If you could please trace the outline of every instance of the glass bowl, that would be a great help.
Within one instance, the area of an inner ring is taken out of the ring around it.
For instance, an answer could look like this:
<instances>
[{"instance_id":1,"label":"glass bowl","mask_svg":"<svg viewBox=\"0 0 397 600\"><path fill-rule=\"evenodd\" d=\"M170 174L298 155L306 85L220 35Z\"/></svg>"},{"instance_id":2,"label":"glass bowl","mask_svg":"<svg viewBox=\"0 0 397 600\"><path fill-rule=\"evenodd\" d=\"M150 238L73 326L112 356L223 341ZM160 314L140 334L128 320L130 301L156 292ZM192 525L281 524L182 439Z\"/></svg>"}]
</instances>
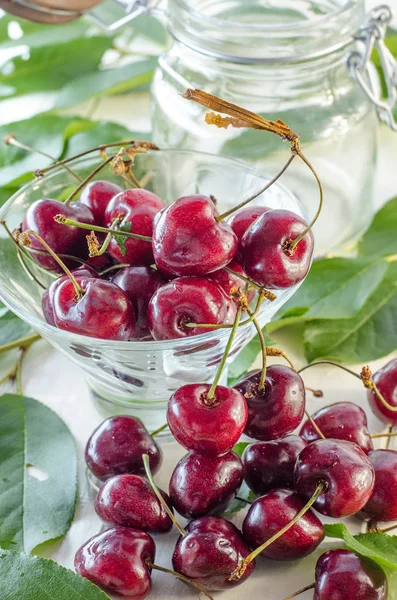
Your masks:
<instances>
[{"instance_id":1,"label":"glass bowl","mask_svg":"<svg viewBox=\"0 0 397 600\"><path fill-rule=\"evenodd\" d=\"M98 408L104 416L120 413L133 414L140 417L149 429L155 429L165 422L166 403L171 394L185 382L211 382L223 353L229 334L229 330L220 330L181 339L163 341L125 342L97 339L60 330L46 323L41 310L42 289L28 275L19 261L15 244L0 230L0 297L7 306L51 344L83 369ZM195 193L215 196L220 213L227 210L263 187L270 178L249 168L241 162L192 151L165 150L137 155L134 170L137 177L147 174L148 187L168 203L182 196ZM0 220L5 220L11 230L19 226L28 207L42 197L64 200L77 181L61 166L44 177L28 184L10 198L0 211ZM291 210L302 216L302 210L295 196L280 183L277 183L255 200L255 204ZM298 286L277 292L277 298L273 303L265 299L257 319L263 327L293 294ZM233 360L255 334L253 324L238 328L229 361ZM99 156L89 156L69 164L81 176L86 177L102 160ZM54 277L31 261L30 266L39 279L47 286ZM108 168L97 177L122 182ZM227 375L227 368L222 376L225 383Z\"/></svg>"}]
</instances>

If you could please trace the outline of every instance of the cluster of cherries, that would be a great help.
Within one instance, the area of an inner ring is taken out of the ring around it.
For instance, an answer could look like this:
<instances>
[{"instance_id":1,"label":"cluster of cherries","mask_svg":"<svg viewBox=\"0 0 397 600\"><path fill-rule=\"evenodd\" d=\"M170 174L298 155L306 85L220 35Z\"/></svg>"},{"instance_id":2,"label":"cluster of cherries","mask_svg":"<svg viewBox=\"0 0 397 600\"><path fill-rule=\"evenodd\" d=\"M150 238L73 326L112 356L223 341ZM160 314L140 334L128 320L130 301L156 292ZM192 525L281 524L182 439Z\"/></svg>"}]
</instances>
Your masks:
<instances>
[{"instance_id":1,"label":"cluster of cherries","mask_svg":"<svg viewBox=\"0 0 397 600\"><path fill-rule=\"evenodd\" d=\"M168 570L154 564L155 546L151 534L168 533L175 523L180 533L172 558L173 574L197 587L209 597L209 591L228 589L244 582L253 572L257 556L283 561L300 559L313 552L324 539L324 527L317 514L337 519L353 515L373 523L397 520L397 451L374 449L364 410L351 402L340 402L321 409L301 425L299 435L293 433L303 416L291 417L289 409L294 403L304 407L305 390L301 376L290 367L268 366L264 393L258 393L257 373L247 376L231 390L217 385L213 401L208 401L209 386L185 385L170 398L167 416L168 425L175 438L189 452L177 464L170 478L168 494L157 488L152 475L161 467L162 453L156 442L137 418L119 415L108 419L95 430L86 446L86 461L90 472L102 481L95 503L96 512L111 528L93 537L78 550L75 561L76 571L109 592L136 599L143 598L151 590L151 569ZM327 551L318 560L314 587L314 600L353 598L360 600L387 600L386 574L375 563L346 550ZM397 425L397 360L393 360L373 376L377 391L368 389L369 406L386 422ZM249 508L240 531L221 515L238 493L243 480L257 497ZM241 460L233 451L233 446L243 433L256 440L246 447ZM184 529L175 517L173 509L190 521ZM380 400L378 393L389 406L388 411Z\"/></svg>"}]
</instances>

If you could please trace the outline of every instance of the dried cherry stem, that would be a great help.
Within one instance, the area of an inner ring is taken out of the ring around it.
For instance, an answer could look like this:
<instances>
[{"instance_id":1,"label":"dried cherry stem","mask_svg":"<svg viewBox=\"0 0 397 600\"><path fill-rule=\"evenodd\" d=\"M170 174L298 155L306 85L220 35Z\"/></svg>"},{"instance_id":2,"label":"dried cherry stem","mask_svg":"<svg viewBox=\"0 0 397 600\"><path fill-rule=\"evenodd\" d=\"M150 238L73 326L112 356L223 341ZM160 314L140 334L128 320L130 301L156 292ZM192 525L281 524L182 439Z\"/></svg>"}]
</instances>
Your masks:
<instances>
[{"instance_id":1,"label":"dried cherry stem","mask_svg":"<svg viewBox=\"0 0 397 600\"><path fill-rule=\"evenodd\" d=\"M62 269L67 276L68 276L72 283L76 293L76 301L80 300L83 296L84 292L82 288L78 283L76 279L72 273L65 264L59 257L45 241L42 237L32 230L26 230L18 235L18 239L17 240L20 245L29 247L31 244L30 236L32 236L38 240L46 250Z\"/></svg>"},{"instance_id":2,"label":"dried cherry stem","mask_svg":"<svg viewBox=\"0 0 397 600\"><path fill-rule=\"evenodd\" d=\"M33 334L28 336L27 336L0 346L0 354L4 353L17 348L28 348L42 337L38 334Z\"/></svg>"},{"instance_id":3,"label":"dried cherry stem","mask_svg":"<svg viewBox=\"0 0 397 600\"><path fill-rule=\"evenodd\" d=\"M267 355L270 356L277 357L281 357L285 359L289 364L292 370L296 371L297 373L297 370L289 356L282 350L275 348L270 347L272 348L267 348Z\"/></svg>"},{"instance_id":4,"label":"dried cherry stem","mask_svg":"<svg viewBox=\"0 0 397 600\"><path fill-rule=\"evenodd\" d=\"M289 596L283 599L284 600L292 600L296 597L304 593L305 592L315 588L315 583L313 583L301 589Z\"/></svg>"},{"instance_id":5,"label":"dried cherry stem","mask_svg":"<svg viewBox=\"0 0 397 600\"><path fill-rule=\"evenodd\" d=\"M198 590L211 600L214 600L205 587L199 584L179 573L175 571L158 565L153 563L149 560L146 560L146 563L149 568L155 570L171 575L175 577L192 586Z\"/></svg>"},{"instance_id":6,"label":"dried cherry stem","mask_svg":"<svg viewBox=\"0 0 397 600\"><path fill-rule=\"evenodd\" d=\"M259 324L256 318L254 318L253 323L256 329L257 333L260 343L261 347L262 365L262 369L260 381L258 385L258 391L262 391L265 387L267 367L267 349L266 344L265 337Z\"/></svg>"},{"instance_id":7,"label":"dried cherry stem","mask_svg":"<svg viewBox=\"0 0 397 600\"><path fill-rule=\"evenodd\" d=\"M262 292L265 298L272 302L276 300L277 296L272 292L262 287L257 284L252 280L246 276L239 273L233 270L228 267L224 267L224 270L234 275L240 279L244 280L247 283L254 288Z\"/></svg>"},{"instance_id":8,"label":"dried cherry stem","mask_svg":"<svg viewBox=\"0 0 397 600\"><path fill-rule=\"evenodd\" d=\"M386 408L392 412L397 412L397 406L393 406L388 403L379 390L372 378L372 374L369 366L364 366L360 374L359 374L348 368L332 361L325 360L321 360L310 364L305 366L298 371L300 373L313 366L325 364L334 366L339 368L352 375L358 379L362 381L363 385L368 389L372 389L382 404Z\"/></svg>"},{"instance_id":9,"label":"dried cherry stem","mask_svg":"<svg viewBox=\"0 0 397 600\"><path fill-rule=\"evenodd\" d=\"M155 437L162 432L168 428L168 423L166 423L151 433L151 437Z\"/></svg>"},{"instance_id":10,"label":"dried cherry stem","mask_svg":"<svg viewBox=\"0 0 397 600\"><path fill-rule=\"evenodd\" d=\"M187 534L186 530L184 529L178 521L170 508L161 493L154 480L152 473L151 474L149 455L145 453L142 457L145 470L146 476L151 486L153 491L157 497L160 503L172 521L175 525L182 536L186 536Z\"/></svg>"},{"instance_id":11,"label":"dried cherry stem","mask_svg":"<svg viewBox=\"0 0 397 600\"><path fill-rule=\"evenodd\" d=\"M84 188L92 179L112 161L114 157L113 156L106 159L87 176L67 198L64 203L65 205L69 205L73 200Z\"/></svg>"},{"instance_id":12,"label":"dried cherry stem","mask_svg":"<svg viewBox=\"0 0 397 600\"><path fill-rule=\"evenodd\" d=\"M89 235L86 236L89 251L89 255L91 258L103 255L108 248L113 236L113 235L110 231L107 235L101 247L94 231L91 231ZM115 229L122 221L122 217L116 217L111 224L111 229Z\"/></svg>"},{"instance_id":13,"label":"dried cherry stem","mask_svg":"<svg viewBox=\"0 0 397 600\"><path fill-rule=\"evenodd\" d=\"M287 525L248 555L239 565L229 578L229 581L238 581L244 574L249 564L262 552L274 542L278 540L283 535L298 521L302 518L313 505L321 494L326 488L326 484L323 482L319 482L313 495L307 503Z\"/></svg>"},{"instance_id":14,"label":"dried cherry stem","mask_svg":"<svg viewBox=\"0 0 397 600\"><path fill-rule=\"evenodd\" d=\"M109 234L116 235L124 236L130 238L138 239L144 241L149 242L153 241L151 237L141 235L117 229L113 229L94 225L87 223L76 221L72 219L66 218L63 214L55 215L54 219L57 223L62 224L68 226L72 226L92 231Z\"/></svg>"},{"instance_id":15,"label":"dried cherry stem","mask_svg":"<svg viewBox=\"0 0 397 600\"><path fill-rule=\"evenodd\" d=\"M312 426L321 439L326 439L326 438L320 429L315 421L307 410L305 410L305 413Z\"/></svg>"},{"instance_id":16,"label":"dried cherry stem","mask_svg":"<svg viewBox=\"0 0 397 600\"><path fill-rule=\"evenodd\" d=\"M41 155L53 161L57 160L56 158L36 148L34 148L17 140L17 138L11 133L4 139L4 143L32 153L36 153ZM73 176L80 181L83 179L74 171L68 166L64 164L64 168Z\"/></svg>"},{"instance_id":17,"label":"dried cherry stem","mask_svg":"<svg viewBox=\"0 0 397 600\"><path fill-rule=\"evenodd\" d=\"M323 391L318 389L319 390L314 389L310 387L306 386L306 391L308 391L312 393L314 397L318 398L322 398L324 396Z\"/></svg>"}]
</instances>

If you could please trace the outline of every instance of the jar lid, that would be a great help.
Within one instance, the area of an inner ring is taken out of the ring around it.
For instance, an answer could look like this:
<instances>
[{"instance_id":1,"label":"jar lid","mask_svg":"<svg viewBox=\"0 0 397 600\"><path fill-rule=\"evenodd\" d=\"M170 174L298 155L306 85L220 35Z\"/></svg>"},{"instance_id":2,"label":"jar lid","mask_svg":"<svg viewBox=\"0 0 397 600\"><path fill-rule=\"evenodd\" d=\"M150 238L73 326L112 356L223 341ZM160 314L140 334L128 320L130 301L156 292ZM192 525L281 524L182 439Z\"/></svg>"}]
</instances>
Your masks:
<instances>
[{"instance_id":1,"label":"jar lid","mask_svg":"<svg viewBox=\"0 0 397 600\"><path fill-rule=\"evenodd\" d=\"M69 22L79 18L84 11L100 3L102 0L0 0L0 8L11 14L24 19L44 24L60 24Z\"/></svg>"}]
</instances>

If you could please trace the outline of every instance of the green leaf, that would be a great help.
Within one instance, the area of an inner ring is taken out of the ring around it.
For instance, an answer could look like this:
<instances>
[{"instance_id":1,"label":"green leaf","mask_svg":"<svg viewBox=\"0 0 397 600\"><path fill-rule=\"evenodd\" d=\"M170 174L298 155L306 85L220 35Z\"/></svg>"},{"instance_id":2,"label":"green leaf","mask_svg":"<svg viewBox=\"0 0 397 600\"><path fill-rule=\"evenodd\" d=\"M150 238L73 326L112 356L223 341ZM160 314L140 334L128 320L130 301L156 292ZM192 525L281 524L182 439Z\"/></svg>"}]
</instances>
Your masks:
<instances>
[{"instance_id":1,"label":"green leaf","mask_svg":"<svg viewBox=\"0 0 397 600\"><path fill-rule=\"evenodd\" d=\"M126 252L127 252L126 248L125 243L128 238L126 236L113 234L113 236L123 256L125 256ZM127 221L127 222L116 227L116 229L120 231L131 232L132 224L132 223Z\"/></svg>"},{"instance_id":2,"label":"green leaf","mask_svg":"<svg viewBox=\"0 0 397 600\"><path fill-rule=\"evenodd\" d=\"M131 24L133 33L134 36L139 35L144 37L162 46L166 44L168 37L166 28L163 23L152 15L146 13L133 20Z\"/></svg>"},{"instance_id":3,"label":"green leaf","mask_svg":"<svg viewBox=\"0 0 397 600\"><path fill-rule=\"evenodd\" d=\"M235 384L252 366L261 350L259 338L257 334L243 349L228 367L228 385L231 386ZM265 328L263 331L265 337L267 347L276 344L267 334Z\"/></svg>"},{"instance_id":4,"label":"green leaf","mask_svg":"<svg viewBox=\"0 0 397 600\"><path fill-rule=\"evenodd\" d=\"M0 551L0 597L4 600L102 600L109 600L109 596L102 591L95 585L86 579L52 561L35 556L30 556L10 551Z\"/></svg>"},{"instance_id":5,"label":"green leaf","mask_svg":"<svg viewBox=\"0 0 397 600\"><path fill-rule=\"evenodd\" d=\"M223 515L228 516L226 515L231 515L236 513L243 509L248 507L248 503L252 503L256 498L255 494L250 490L244 481L237 494L238 497L233 500L224 512ZM243 501L246 500L246 502Z\"/></svg>"},{"instance_id":6,"label":"green leaf","mask_svg":"<svg viewBox=\"0 0 397 600\"><path fill-rule=\"evenodd\" d=\"M77 489L76 452L73 437L64 423L54 412L34 399L16 395L7 394L0 397L0 547L8 549L31 551L43 542L60 537L68 531L74 515ZM0 577L0 589L4 578ZM1 598L9 597L0 593Z\"/></svg>"},{"instance_id":7,"label":"green leaf","mask_svg":"<svg viewBox=\"0 0 397 600\"><path fill-rule=\"evenodd\" d=\"M383 280L352 319L315 320L310 322L305 328L304 337L305 353L308 360L312 361L316 359L328 359L340 362L361 363L383 357L395 350L396 346L397 326L397 263L390 263Z\"/></svg>"},{"instance_id":8,"label":"green leaf","mask_svg":"<svg viewBox=\"0 0 397 600\"><path fill-rule=\"evenodd\" d=\"M346 547L350 550L360 555L373 560L381 566L394 571L397 571L397 536L392 536L382 533L369 533L353 536L342 522L334 524L324 524L325 533L327 537L336 538L344 540Z\"/></svg>"},{"instance_id":9,"label":"green leaf","mask_svg":"<svg viewBox=\"0 0 397 600\"><path fill-rule=\"evenodd\" d=\"M251 442L238 442L232 449L232 451L240 457L241 457L245 450L250 444L251 446Z\"/></svg>"},{"instance_id":10,"label":"green leaf","mask_svg":"<svg viewBox=\"0 0 397 600\"><path fill-rule=\"evenodd\" d=\"M362 256L369 256L373 259L380 257L397 254L397 198L394 198L385 204L378 212L375 216L371 225L360 241L358 247L359 254Z\"/></svg>"},{"instance_id":11,"label":"green leaf","mask_svg":"<svg viewBox=\"0 0 397 600\"><path fill-rule=\"evenodd\" d=\"M21 320L10 311L6 309L0 309L0 345L4 345L27 335L30 330L30 328L28 324Z\"/></svg>"}]
</instances>

